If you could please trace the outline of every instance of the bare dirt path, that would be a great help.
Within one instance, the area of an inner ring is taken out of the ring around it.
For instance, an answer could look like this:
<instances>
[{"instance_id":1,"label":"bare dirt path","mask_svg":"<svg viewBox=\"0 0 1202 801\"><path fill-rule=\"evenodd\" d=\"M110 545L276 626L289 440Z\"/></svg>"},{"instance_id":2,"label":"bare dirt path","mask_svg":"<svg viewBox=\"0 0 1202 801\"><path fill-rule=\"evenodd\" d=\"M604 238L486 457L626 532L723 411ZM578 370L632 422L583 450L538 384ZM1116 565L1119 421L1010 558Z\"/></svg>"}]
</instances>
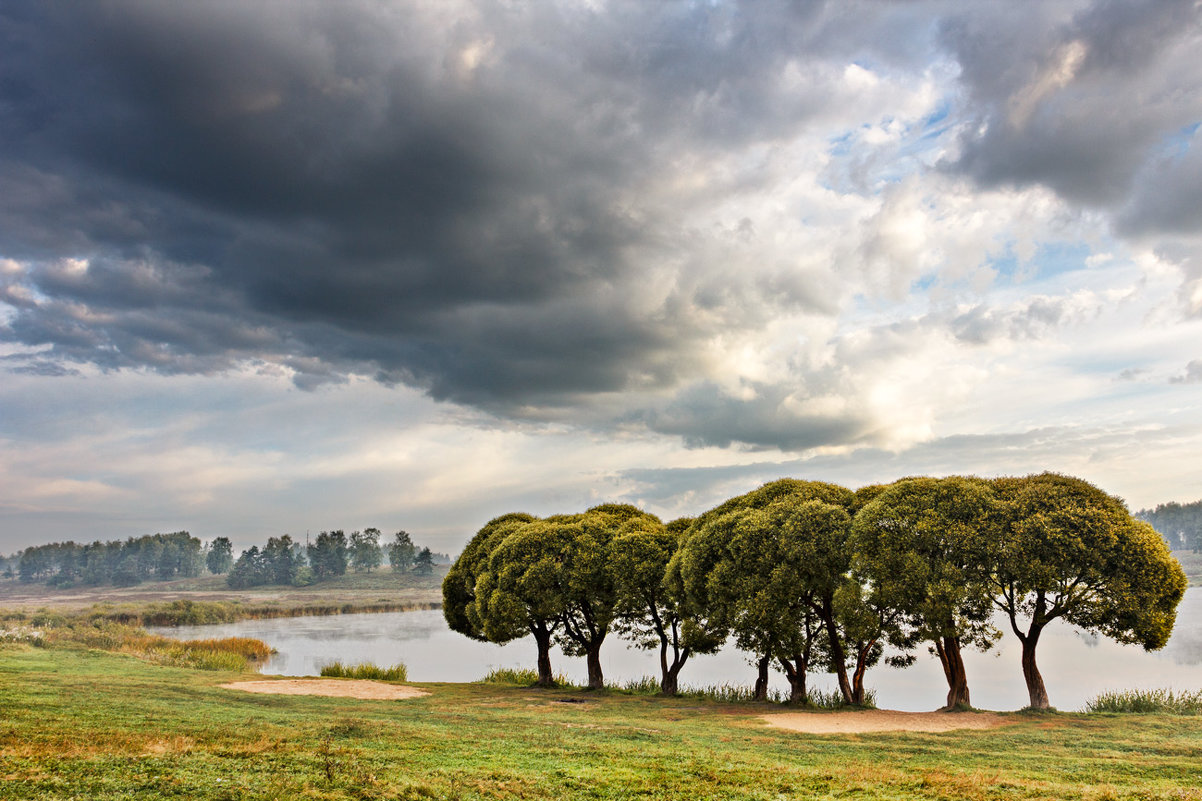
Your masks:
<instances>
[{"instance_id":1,"label":"bare dirt path","mask_svg":"<svg viewBox=\"0 0 1202 801\"><path fill-rule=\"evenodd\" d=\"M1009 722L1005 717L992 713L963 712L959 713L933 712L917 713L888 710L857 710L859 711L781 713L761 716L769 725L787 730L813 734L845 734L902 731L909 732L937 733L961 729L988 729L997 727Z\"/></svg>"},{"instance_id":2,"label":"bare dirt path","mask_svg":"<svg viewBox=\"0 0 1202 801\"><path fill-rule=\"evenodd\" d=\"M413 687L366 680L323 678L318 679L250 680L219 685L223 688L256 693L294 695L313 695L331 697L345 697L369 700L402 700L430 695L427 691Z\"/></svg>"}]
</instances>

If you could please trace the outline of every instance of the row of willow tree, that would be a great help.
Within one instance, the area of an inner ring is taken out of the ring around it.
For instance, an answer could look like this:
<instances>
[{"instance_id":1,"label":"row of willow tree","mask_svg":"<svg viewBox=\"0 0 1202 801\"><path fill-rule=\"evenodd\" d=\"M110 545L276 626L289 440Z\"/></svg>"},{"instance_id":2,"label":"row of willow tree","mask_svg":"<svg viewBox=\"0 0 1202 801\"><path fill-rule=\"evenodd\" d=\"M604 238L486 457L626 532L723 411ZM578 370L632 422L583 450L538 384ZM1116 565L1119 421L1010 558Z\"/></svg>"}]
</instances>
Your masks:
<instances>
[{"instance_id":1,"label":"row of willow tree","mask_svg":"<svg viewBox=\"0 0 1202 801\"><path fill-rule=\"evenodd\" d=\"M769 668L775 664L790 681L792 702L807 704L807 674L834 673L845 704L864 704L866 670L883 659L893 666L906 666L924 644L940 659L948 685L947 710L971 705L962 651L987 648L1003 634L991 622L1001 618L1022 644L1021 667L1033 708L1048 708L1049 700L1035 657L1043 628L1058 618L1122 642L1157 650L1168 641L1188 580L1153 527L1132 517L1121 500L1080 479L1049 473L987 480L970 477L914 478L852 490L829 483L782 478L699 515L666 523L630 505L600 505L583 513L539 518L517 512L493 519L473 537L443 580L444 613L450 628L476 640L503 643L533 634L540 685L553 683L549 649L554 641L569 655L586 656L589 688L604 687L599 650L611 631L659 654L662 693L676 694L679 674L691 655L714 652L730 639L757 665L756 698L766 699Z\"/></svg>"}]
</instances>

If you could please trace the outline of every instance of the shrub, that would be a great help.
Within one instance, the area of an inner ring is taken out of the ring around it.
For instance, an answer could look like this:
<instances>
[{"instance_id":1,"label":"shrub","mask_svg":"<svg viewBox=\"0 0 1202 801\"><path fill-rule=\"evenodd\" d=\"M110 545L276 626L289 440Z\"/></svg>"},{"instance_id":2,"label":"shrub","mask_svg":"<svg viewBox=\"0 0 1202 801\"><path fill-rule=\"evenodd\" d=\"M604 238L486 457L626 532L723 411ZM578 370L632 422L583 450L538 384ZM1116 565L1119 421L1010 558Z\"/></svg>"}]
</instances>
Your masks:
<instances>
[{"instance_id":1,"label":"shrub","mask_svg":"<svg viewBox=\"0 0 1202 801\"><path fill-rule=\"evenodd\" d=\"M378 680L382 681L403 682L407 680L407 667L402 663L398 663L390 667L380 667L371 662L367 662L354 665L348 665L336 660L321 666L320 676L328 677Z\"/></svg>"},{"instance_id":2,"label":"shrub","mask_svg":"<svg viewBox=\"0 0 1202 801\"><path fill-rule=\"evenodd\" d=\"M724 683L720 684L683 688L680 692L680 696L706 699L726 703L746 703L755 701L754 687ZM768 689L768 702L783 703L787 700L787 695L778 690Z\"/></svg>"},{"instance_id":3,"label":"shrub","mask_svg":"<svg viewBox=\"0 0 1202 801\"><path fill-rule=\"evenodd\" d=\"M530 687L535 685L538 680L537 670L525 668L492 668L478 683L520 687ZM576 687L561 673L554 678L553 686L567 688Z\"/></svg>"},{"instance_id":4,"label":"shrub","mask_svg":"<svg viewBox=\"0 0 1202 801\"><path fill-rule=\"evenodd\" d=\"M1196 715L1202 713L1202 691L1191 691L1175 692L1170 689L1107 691L1087 702L1086 707L1087 712L1132 713L1165 713L1183 715Z\"/></svg>"},{"instance_id":5,"label":"shrub","mask_svg":"<svg viewBox=\"0 0 1202 801\"><path fill-rule=\"evenodd\" d=\"M637 679L628 680L621 685L621 689L627 692L638 695L658 695L661 691L660 681L653 677L647 675Z\"/></svg>"}]
</instances>

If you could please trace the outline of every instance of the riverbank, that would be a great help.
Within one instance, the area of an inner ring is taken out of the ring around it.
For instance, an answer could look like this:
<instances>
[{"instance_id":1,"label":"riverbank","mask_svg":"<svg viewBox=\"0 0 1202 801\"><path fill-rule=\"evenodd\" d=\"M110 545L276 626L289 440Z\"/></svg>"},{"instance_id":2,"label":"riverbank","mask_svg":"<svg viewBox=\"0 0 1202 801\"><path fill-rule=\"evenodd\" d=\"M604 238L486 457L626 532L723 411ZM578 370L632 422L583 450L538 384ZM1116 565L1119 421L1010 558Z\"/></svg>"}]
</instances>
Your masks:
<instances>
[{"instance_id":1,"label":"riverbank","mask_svg":"<svg viewBox=\"0 0 1202 801\"><path fill-rule=\"evenodd\" d=\"M244 672L186 670L93 650L0 645L0 706L7 710L0 735L0 799L188 797L194 799L447 799L654 798L658 799L913 798L1202 799L1196 780L1196 756L1202 744L1202 718L1161 715L1007 714L1003 725L986 731L813 735L771 727L762 717L782 707L641 696L612 691L545 690L477 684L418 683L429 695L395 701L252 694L219 686L248 677Z\"/></svg>"},{"instance_id":2,"label":"riverbank","mask_svg":"<svg viewBox=\"0 0 1202 801\"><path fill-rule=\"evenodd\" d=\"M441 604L441 583L448 566L437 566L431 575L395 574L390 572L352 573L306 587L268 586L237 590L227 588L224 576L209 576L165 582L149 582L130 588L98 587L59 588L0 579L0 619L28 618L39 612L66 615L97 613L112 621L142 625L185 625L233 622L240 620L439 608Z\"/></svg>"}]
</instances>

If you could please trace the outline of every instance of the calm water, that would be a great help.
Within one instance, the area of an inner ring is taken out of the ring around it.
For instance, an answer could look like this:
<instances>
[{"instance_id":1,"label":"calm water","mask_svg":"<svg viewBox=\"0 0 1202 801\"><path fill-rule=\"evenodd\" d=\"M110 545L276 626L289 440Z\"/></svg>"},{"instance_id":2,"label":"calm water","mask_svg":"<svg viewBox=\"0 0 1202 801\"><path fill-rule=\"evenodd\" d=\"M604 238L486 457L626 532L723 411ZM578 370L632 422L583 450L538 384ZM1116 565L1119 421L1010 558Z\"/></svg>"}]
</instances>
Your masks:
<instances>
[{"instance_id":1,"label":"calm water","mask_svg":"<svg viewBox=\"0 0 1202 801\"><path fill-rule=\"evenodd\" d=\"M159 633L184 639L235 636L259 638L279 651L261 671L266 674L297 676L318 675L322 664L336 659L345 663L372 662L378 665L406 664L412 681L464 682L479 679L492 667L533 667L536 651L531 638L502 646L475 642L448 630L439 610L428 611L294 618L205 626L154 629ZM1053 706L1067 710L1078 709L1102 690L1144 688L1202 689L1202 588L1189 589L1181 605L1174 637L1163 651L1149 654L1134 646L1122 646L1105 639L1092 637L1060 621L1047 627L1039 646L1039 662ZM1002 710L1025 707L1028 699L1021 674L1018 641L1009 632L990 652L965 654L974 706ZM880 707L913 711L931 710L941 705L947 689L937 660L923 651L916 664L902 671L879 666L869 671L867 685L875 689ZM691 658L681 674L682 685L703 685L724 683L751 684L755 676L744 655L731 647L718 654ZM657 652L635 650L611 635L602 651L606 681L617 682L659 673ZM583 684L586 672L583 659L564 657L557 649L551 654L555 671ZM835 685L829 676L812 676L812 686L830 690ZM786 686L782 676L775 674L775 687Z\"/></svg>"}]
</instances>

